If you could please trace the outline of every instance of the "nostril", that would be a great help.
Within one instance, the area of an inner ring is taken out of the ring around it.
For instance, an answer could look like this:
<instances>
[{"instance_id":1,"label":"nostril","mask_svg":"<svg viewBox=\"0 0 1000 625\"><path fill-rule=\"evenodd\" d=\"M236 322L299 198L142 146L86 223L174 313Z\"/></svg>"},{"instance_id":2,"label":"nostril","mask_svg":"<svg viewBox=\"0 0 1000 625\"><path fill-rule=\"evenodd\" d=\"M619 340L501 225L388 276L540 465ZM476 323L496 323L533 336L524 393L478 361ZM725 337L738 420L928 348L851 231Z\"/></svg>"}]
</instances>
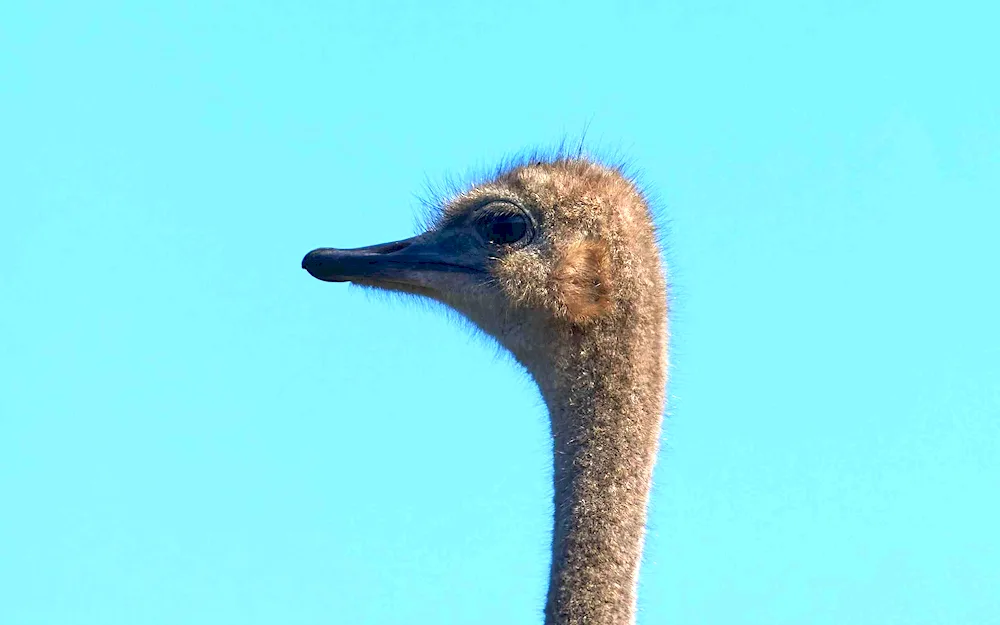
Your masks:
<instances>
[{"instance_id":1,"label":"nostril","mask_svg":"<svg viewBox=\"0 0 1000 625\"><path fill-rule=\"evenodd\" d=\"M377 252L386 253L391 253L399 251L411 245L411 241L407 240L395 241L397 242L388 243L382 246L381 245Z\"/></svg>"}]
</instances>

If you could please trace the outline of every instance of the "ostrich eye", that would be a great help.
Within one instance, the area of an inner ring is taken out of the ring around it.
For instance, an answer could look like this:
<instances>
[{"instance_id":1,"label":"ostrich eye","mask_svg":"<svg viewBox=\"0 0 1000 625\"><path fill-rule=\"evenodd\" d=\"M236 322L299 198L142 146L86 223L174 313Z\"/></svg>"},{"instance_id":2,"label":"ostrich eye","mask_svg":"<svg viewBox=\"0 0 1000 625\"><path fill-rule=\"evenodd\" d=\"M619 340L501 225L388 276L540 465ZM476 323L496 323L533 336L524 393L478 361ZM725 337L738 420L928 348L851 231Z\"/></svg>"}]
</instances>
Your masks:
<instances>
[{"instance_id":1,"label":"ostrich eye","mask_svg":"<svg viewBox=\"0 0 1000 625\"><path fill-rule=\"evenodd\" d=\"M519 242L527 238L531 231L531 225L526 215L518 208L509 204L502 204L497 209L489 211L478 220L477 228L483 238L494 245L507 245Z\"/></svg>"}]
</instances>

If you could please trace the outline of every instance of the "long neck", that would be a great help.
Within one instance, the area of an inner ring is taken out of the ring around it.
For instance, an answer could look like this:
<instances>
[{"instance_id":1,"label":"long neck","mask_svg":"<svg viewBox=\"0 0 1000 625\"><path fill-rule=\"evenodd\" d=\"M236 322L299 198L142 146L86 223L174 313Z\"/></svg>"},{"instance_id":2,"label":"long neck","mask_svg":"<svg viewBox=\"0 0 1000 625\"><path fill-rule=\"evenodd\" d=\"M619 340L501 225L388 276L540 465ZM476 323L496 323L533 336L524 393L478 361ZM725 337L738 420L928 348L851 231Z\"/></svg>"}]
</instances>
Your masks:
<instances>
[{"instance_id":1,"label":"long neck","mask_svg":"<svg viewBox=\"0 0 1000 625\"><path fill-rule=\"evenodd\" d=\"M593 332L573 334L551 363L549 376L535 376L550 411L554 452L554 526L550 585L545 613L545 625L625 625L635 622L636 589L651 480L661 426L666 372L665 327L634 328L627 336L611 336Z\"/></svg>"}]
</instances>

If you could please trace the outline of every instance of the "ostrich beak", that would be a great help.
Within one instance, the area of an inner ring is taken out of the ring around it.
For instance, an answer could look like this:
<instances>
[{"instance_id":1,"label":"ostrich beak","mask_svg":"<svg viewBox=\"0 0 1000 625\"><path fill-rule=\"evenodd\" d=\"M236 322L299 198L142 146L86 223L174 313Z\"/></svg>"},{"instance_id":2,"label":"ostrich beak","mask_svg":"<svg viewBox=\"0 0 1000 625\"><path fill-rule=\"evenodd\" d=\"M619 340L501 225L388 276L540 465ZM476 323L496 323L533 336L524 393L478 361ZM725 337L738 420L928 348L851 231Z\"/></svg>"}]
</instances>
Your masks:
<instances>
[{"instance_id":1,"label":"ostrich beak","mask_svg":"<svg viewBox=\"0 0 1000 625\"><path fill-rule=\"evenodd\" d=\"M426 233L409 239L352 249L320 248L312 251L303 258L302 267L315 278L329 282L353 281L376 285L387 282L424 286L429 273L437 274L449 272L471 273L485 270L477 265L475 257L452 237L442 237L437 233Z\"/></svg>"}]
</instances>

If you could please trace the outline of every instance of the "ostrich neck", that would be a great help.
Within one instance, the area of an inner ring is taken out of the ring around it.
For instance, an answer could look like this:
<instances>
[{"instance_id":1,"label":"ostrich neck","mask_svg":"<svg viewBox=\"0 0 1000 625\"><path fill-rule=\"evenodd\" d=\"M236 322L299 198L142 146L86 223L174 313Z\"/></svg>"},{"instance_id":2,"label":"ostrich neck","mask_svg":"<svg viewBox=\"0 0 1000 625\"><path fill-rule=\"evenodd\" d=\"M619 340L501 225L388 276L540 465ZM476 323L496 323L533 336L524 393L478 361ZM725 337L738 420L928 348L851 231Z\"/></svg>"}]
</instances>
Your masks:
<instances>
[{"instance_id":1,"label":"ostrich neck","mask_svg":"<svg viewBox=\"0 0 1000 625\"><path fill-rule=\"evenodd\" d=\"M547 375L534 375L550 412L554 455L554 525L550 584L545 613L545 625L623 625L635 622L636 588L653 467L657 451L663 409L666 360L664 346L665 328L635 328L625 336L593 332L573 335L547 364Z\"/></svg>"}]
</instances>

